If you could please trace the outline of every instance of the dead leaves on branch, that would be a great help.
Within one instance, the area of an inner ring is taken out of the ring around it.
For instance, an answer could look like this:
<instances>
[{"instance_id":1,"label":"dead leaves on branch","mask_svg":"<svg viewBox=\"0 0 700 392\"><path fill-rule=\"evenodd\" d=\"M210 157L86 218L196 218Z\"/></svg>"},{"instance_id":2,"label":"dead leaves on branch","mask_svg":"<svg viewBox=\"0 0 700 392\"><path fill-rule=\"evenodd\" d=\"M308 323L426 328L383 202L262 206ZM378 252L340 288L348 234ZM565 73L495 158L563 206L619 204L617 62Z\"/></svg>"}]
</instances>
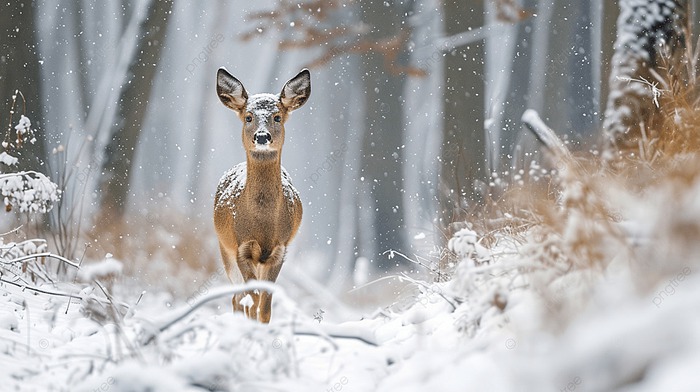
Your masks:
<instances>
[{"instance_id":1,"label":"dead leaves on branch","mask_svg":"<svg viewBox=\"0 0 700 392\"><path fill-rule=\"evenodd\" d=\"M499 21L514 24L534 16L534 13L521 7L515 0L493 0L496 8L496 17Z\"/></svg>"},{"instance_id":2,"label":"dead leaves on branch","mask_svg":"<svg viewBox=\"0 0 700 392\"><path fill-rule=\"evenodd\" d=\"M323 53L305 66L311 68L325 65L337 57L352 54L375 54L381 56L386 70L393 75L404 75L422 78L428 74L425 69L409 65L400 59L402 53L406 51L413 31L408 23L403 24L393 35L380 38L372 37L373 27L357 21L346 24L340 20L344 17L340 14L346 7L357 5L357 0L342 1L338 0L313 0L304 2L280 0L275 8L269 11L250 13L247 19L257 25L241 35L242 40L247 41L263 36L271 28L286 32L289 37L281 40L277 46L282 50L317 48L324 48ZM533 13L520 7L515 0L484 0L494 2L496 9L496 17L500 22L517 23L533 16Z\"/></svg>"},{"instance_id":3,"label":"dead leaves on branch","mask_svg":"<svg viewBox=\"0 0 700 392\"><path fill-rule=\"evenodd\" d=\"M355 5L357 1L321 0L314 0L303 3L286 1L280 1L275 9L267 12L259 12L249 15L249 19L258 24L240 37L245 41L262 36L271 28L289 31L289 37L279 42L278 47L282 50L315 48L324 47L322 54L307 64L309 68L323 66L337 57L352 54L375 54L381 56L386 69L391 75L404 75L422 77L428 74L424 69L401 63L400 56L406 51L411 35L411 27L401 27L393 35L377 39L372 36L373 27L358 21L347 24L340 21L342 8Z\"/></svg>"}]
</instances>

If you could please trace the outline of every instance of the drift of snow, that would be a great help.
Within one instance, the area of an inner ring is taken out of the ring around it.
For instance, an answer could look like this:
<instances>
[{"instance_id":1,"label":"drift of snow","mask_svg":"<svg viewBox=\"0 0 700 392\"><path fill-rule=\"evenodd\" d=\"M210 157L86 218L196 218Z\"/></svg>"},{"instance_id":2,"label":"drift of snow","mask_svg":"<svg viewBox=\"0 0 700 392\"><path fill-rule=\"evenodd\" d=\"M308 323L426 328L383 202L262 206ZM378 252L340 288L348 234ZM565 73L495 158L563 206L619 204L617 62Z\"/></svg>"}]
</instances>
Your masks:
<instances>
[{"instance_id":1,"label":"drift of snow","mask_svg":"<svg viewBox=\"0 0 700 392\"><path fill-rule=\"evenodd\" d=\"M93 264L83 265L78 273L78 277L85 282L89 282L95 279L100 279L108 277L115 277L121 275L123 268L123 264L119 261L113 258L106 258L104 261Z\"/></svg>"},{"instance_id":2,"label":"drift of snow","mask_svg":"<svg viewBox=\"0 0 700 392\"><path fill-rule=\"evenodd\" d=\"M18 159L8 154L4 151L0 154L0 163L2 163L8 166L12 166L18 163Z\"/></svg>"}]
</instances>

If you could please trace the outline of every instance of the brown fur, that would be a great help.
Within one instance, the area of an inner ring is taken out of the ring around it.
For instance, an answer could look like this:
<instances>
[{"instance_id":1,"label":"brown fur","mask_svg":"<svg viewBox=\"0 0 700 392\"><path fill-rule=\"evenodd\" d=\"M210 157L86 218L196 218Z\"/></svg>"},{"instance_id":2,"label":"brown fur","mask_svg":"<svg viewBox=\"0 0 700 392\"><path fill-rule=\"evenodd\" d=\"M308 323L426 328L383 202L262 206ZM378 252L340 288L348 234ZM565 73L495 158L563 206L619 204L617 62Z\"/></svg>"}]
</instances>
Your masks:
<instances>
[{"instance_id":1,"label":"brown fur","mask_svg":"<svg viewBox=\"0 0 700 392\"><path fill-rule=\"evenodd\" d=\"M247 123L246 117L256 114L247 111L248 96L241 84L224 70L219 70L217 91L223 103L236 112L243 123L242 142L247 154L247 176L245 186L237 195L223 194L231 179L223 178L215 199L214 222L225 267L230 278L234 263L238 266L244 281L256 280L276 281L283 263L287 247L295 236L302 219L302 204L295 193L291 201L286 195L282 181L281 155L284 138L284 124L290 112L304 104L310 92L310 81L308 71L303 71L284 86L302 79L303 88L291 97L286 96L284 87L277 103L277 111L270 119L256 118ZM248 313L248 317L266 323L270 321L272 294L254 291L236 295L232 299L234 311L245 311L239 301L247 295L252 296L253 304ZM254 138L255 133L259 131L261 122L264 129L269 130L271 141L269 150L258 150ZM277 115L282 117L278 123L271 118Z\"/></svg>"}]
</instances>

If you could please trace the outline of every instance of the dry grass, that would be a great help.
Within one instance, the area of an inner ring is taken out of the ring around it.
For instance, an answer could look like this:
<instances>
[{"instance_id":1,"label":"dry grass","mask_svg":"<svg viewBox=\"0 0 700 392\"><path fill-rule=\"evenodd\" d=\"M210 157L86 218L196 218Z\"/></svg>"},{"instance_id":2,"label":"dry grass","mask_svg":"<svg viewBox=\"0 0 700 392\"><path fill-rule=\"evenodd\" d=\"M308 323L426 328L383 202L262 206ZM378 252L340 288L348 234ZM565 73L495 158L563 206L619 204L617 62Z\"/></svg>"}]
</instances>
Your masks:
<instances>
[{"instance_id":1,"label":"dry grass","mask_svg":"<svg viewBox=\"0 0 700 392\"><path fill-rule=\"evenodd\" d=\"M593 153L574 155L550 146L548 154L555 168L550 181L511 186L501 199L490 205L483 221L477 226L482 236L515 238L521 245L521 256L534 262L538 267L526 272L531 286L544 297L545 302L558 306L547 307L556 315L572 314L586 304L586 295L579 295L576 301L563 301L571 276L585 276L590 289L598 277L604 276L613 265L626 267L637 291L647 294L670 276L674 276L686 267L694 268L700 264L700 80L698 76L698 51L688 44L688 49L678 63L683 67L666 67L662 75L656 75L660 93L657 111L647 128L649 137L640 141L638 151L606 160Z\"/></svg>"},{"instance_id":2,"label":"dry grass","mask_svg":"<svg viewBox=\"0 0 700 392\"><path fill-rule=\"evenodd\" d=\"M86 260L101 260L108 252L124 263L124 275L126 279L140 281L144 287L152 287L164 289L175 295L186 297L196 290L200 284L215 275L223 275L217 272L221 264L218 246L212 225L187 216L176 216L171 211L149 212L145 215L132 214L120 224L98 225L88 236L90 245L86 253Z\"/></svg>"}]
</instances>

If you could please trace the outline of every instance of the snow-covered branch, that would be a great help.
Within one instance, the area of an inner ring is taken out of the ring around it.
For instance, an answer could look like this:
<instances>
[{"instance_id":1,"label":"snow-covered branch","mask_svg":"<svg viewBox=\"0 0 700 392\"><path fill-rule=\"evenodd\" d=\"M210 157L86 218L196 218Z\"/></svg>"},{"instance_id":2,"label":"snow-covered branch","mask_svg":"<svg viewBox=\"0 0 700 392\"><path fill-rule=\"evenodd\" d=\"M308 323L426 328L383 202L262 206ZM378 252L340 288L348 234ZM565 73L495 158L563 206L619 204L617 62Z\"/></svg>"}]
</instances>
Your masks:
<instances>
[{"instance_id":1,"label":"snow-covered branch","mask_svg":"<svg viewBox=\"0 0 700 392\"><path fill-rule=\"evenodd\" d=\"M231 287L220 287L212 290L206 295L199 298L190 305L184 305L159 321L155 322L151 333L146 334L142 340L143 344L149 344L156 336L184 319L196 310L209 302L222 298L227 298L236 294L240 294L256 290L269 292L275 295L275 297L284 302L292 302L278 285L265 281L249 281L249 282ZM318 336L324 338L335 347L337 345L329 338L355 339L371 345L377 345L376 337L370 331L343 326L299 325L295 324L293 328L293 334Z\"/></svg>"}]
</instances>

